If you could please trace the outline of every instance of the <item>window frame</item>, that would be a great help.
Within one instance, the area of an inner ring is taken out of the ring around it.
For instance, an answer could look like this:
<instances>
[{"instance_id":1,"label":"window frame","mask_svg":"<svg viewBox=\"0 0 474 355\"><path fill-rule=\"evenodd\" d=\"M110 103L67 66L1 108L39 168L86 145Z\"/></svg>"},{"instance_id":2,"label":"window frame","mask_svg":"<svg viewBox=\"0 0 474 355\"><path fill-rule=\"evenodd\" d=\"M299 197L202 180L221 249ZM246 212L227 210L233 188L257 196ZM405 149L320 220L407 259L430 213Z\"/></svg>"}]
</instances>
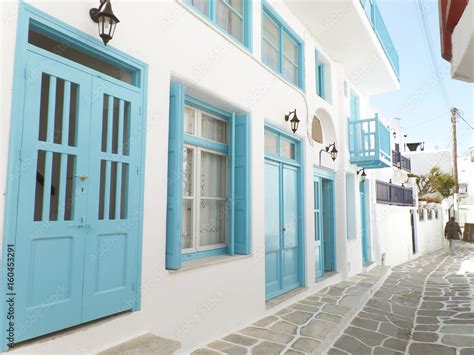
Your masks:
<instances>
[{"instance_id":1,"label":"window frame","mask_svg":"<svg viewBox=\"0 0 474 355\"><path fill-rule=\"evenodd\" d=\"M192 0L182 0L184 4L185 4L201 17L212 24L217 29L228 37L234 42L252 52L252 0L242 0L242 14L241 14L229 4L229 0L207 0L209 12L208 14L203 13L202 11L192 4ZM217 5L219 1L221 3L242 20L242 41L230 33L224 28L217 23Z\"/></svg>"},{"instance_id":2,"label":"window frame","mask_svg":"<svg viewBox=\"0 0 474 355\"><path fill-rule=\"evenodd\" d=\"M183 128L184 148L193 149L193 175L192 188L193 192L192 196L185 196L183 188L182 200L192 200L192 233L193 247L189 248L181 248L181 256L186 260L204 256L206 252L215 252L219 254L224 254L227 252L230 223L228 219L229 215L227 208L230 196L230 183L232 171L231 170L228 144L230 135L232 115L220 113L211 109L201 106L193 99L186 97L185 101L184 110L189 107L195 111L194 120L194 134L186 133ZM202 198L215 200L224 201L226 206L225 225L225 239L224 243L216 244L205 246L200 245L201 240L199 231L200 221L200 202ZM201 168L201 152L207 152L225 157L226 171L225 185L226 195L224 198L211 198L202 196L198 187L199 175ZM210 117L226 124L226 144L202 137L202 115L203 113Z\"/></svg>"},{"instance_id":3,"label":"window frame","mask_svg":"<svg viewBox=\"0 0 474 355\"><path fill-rule=\"evenodd\" d=\"M304 42L291 28L275 11L265 0L262 2L262 6L261 43L261 62L272 71L281 77L286 81L305 92L305 87ZM265 17L277 27L278 31L278 48L265 37L264 32L264 19ZM276 70L265 61L263 47L265 42L266 43L274 48L278 54L278 70ZM283 42L285 36L296 45L297 55L297 63L295 63L285 55ZM284 76L283 65L285 59L296 67L296 82L293 82Z\"/></svg>"}]
</instances>

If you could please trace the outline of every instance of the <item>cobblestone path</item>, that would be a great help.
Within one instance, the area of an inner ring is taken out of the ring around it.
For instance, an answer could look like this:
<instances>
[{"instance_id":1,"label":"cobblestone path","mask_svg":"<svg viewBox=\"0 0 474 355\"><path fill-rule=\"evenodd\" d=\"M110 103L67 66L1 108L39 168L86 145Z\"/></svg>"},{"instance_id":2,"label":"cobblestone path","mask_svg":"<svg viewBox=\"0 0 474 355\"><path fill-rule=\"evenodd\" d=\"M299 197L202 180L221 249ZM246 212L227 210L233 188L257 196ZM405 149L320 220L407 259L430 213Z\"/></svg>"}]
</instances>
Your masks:
<instances>
[{"instance_id":1,"label":"cobblestone path","mask_svg":"<svg viewBox=\"0 0 474 355\"><path fill-rule=\"evenodd\" d=\"M351 323L329 351L329 355L358 354L384 354L443 355L447 354L474 355L474 245L458 242L456 256L447 256L446 252L440 252L419 258L395 268L385 282Z\"/></svg>"}]
</instances>

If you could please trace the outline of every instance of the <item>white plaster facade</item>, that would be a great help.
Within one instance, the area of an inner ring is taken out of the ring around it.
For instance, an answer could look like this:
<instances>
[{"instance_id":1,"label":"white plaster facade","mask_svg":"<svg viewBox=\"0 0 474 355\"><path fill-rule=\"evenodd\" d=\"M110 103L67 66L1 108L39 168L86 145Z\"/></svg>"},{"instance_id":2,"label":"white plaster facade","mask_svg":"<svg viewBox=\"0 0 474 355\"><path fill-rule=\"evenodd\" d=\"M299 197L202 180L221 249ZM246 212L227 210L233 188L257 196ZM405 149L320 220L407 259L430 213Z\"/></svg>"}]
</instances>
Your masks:
<instances>
[{"instance_id":1,"label":"white plaster facade","mask_svg":"<svg viewBox=\"0 0 474 355\"><path fill-rule=\"evenodd\" d=\"M293 7L290 1L272 1L271 5L304 41L306 88L304 92L277 76L261 62L261 2L252 1L253 52L249 51L237 44L179 0L150 2L114 1L114 11L121 20L111 45L149 65L143 236L141 310L116 316L40 340L32 340L11 353L97 352L147 332L181 341L183 353L189 351L273 312L287 303L268 309L265 302L265 263L264 148L263 139L265 121L290 133L289 126L282 118L289 110L296 109L301 120L297 135L303 141L304 189L304 240L309 247L314 239L314 219L312 211L313 167L319 164L319 150L335 141L340 152L335 164L324 154L322 164L336 172L335 187L337 274L323 282L315 282L314 248L305 247L305 289L287 302L362 271L361 235L351 240L346 240L346 200L345 173L356 173L357 167L349 163L347 120L349 114L349 90L355 91L360 97L361 118L374 117L369 108L369 95L397 89L399 83L358 0L342 1L345 11L333 23L330 15L340 10L330 2L315 2L304 9ZM171 81L182 81L194 96L231 111L248 112L251 117L251 249L252 255L228 257L212 264L184 268L178 272L165 269L167 165L169 90ZM1 2L1 50L2 96L0 129L0 188L3 193L0 205L0 226L2 230L7 191L6 187L11 118L12 86L14 70L18 1ZM381 232L397 228L387 228L386 219L393 227L410 221L390 210L396 209L405 215L407 208L401 208L375 205L375 179L392 179L400 184L406 178L396 169L388 168L386 173L369 173L371 208L371 239L373 259L380 264L380 254L396 248L398 254L386 262L393 265L409 258L406 243L401 246L394 237ZM40 1L27 1L42 11L92 36L97 37L97 27L89 19L89 9L97 4L93 1ZM330 65L330 104L317 96L315 86L314 51L316 47ZM306 27L297 15L307 10L326 14L329 22L322 33ZM350 37L350 41L359 48L358 57L351 62L351 54L334 44L327 50L316 37L326 44L343 29ZM324 144L318 144L310 139L311 121L315 114L322 120ZM357 27L357 34L351 34L351 24ZM362 55L364 48L371 53L367 58ZM367 65L374 66L378 70L366 70ZM360 231L360 217L357 222Z\"/></svg>"}]
</instances>

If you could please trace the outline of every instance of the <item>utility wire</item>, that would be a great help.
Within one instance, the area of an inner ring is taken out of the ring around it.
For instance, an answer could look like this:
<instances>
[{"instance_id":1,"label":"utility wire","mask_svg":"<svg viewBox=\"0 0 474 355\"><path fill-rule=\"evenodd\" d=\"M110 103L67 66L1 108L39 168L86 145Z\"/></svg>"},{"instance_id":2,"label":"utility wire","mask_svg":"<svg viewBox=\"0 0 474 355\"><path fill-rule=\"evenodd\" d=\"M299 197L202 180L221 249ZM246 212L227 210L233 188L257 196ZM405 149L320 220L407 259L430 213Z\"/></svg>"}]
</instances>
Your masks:
<instances>
[{"instance_id":1,"label":"utility wire","mask_svg":"<svg viewBox=\"0 0 474 355\"><path fill-rule=\"evenodd\" d=\"M461 115L463 114L458 113L457 117L461 119L463 121L473 130L474 130L474 127Z\"/></svg>"}]
</instances>

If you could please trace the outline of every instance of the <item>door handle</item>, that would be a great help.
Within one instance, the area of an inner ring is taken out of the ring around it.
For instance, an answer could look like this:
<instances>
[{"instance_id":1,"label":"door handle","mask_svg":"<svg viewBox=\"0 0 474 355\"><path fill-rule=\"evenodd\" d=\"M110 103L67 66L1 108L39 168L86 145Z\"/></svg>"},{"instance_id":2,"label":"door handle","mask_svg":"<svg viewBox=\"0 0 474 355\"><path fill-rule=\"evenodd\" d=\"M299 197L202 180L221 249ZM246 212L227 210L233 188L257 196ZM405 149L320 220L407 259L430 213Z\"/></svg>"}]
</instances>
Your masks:
<instances>
[{"instance_id":1,"label":"door handle","mask_svg":"<svg viewBox=\"0 0 474 355\"><path fill-rule=\"evenodd\" d=\"M283 232L286 232L287 228L286 230L286 227L283 227Z\"/></svg>"},{"instance_id":2,"label":"door handle","mask_svg":"<svg viewBox=\"0 0 474 355\"><path fill-rule=\"evenodd\" d=\"M75 177L81 180L82 181L84 181L88 179L88 176L83 174L79 175L72 175Z\"/></svg>"}]
</instances>

